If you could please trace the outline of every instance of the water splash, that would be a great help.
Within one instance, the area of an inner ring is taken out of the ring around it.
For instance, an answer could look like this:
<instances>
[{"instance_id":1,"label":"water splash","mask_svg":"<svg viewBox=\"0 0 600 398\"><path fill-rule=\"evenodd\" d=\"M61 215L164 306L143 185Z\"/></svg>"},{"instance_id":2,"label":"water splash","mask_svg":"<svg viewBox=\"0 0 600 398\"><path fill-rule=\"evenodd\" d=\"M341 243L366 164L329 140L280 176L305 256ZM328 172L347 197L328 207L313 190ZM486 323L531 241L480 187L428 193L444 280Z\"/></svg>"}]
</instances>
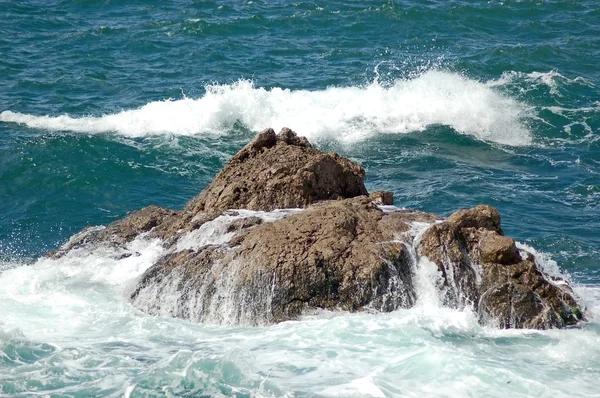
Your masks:
<instances>
[{"instance_id":1,"label":"water splash","mask_svg":"<svg viewBox=\"0 0 600 398\"><path fill-rule=\"evenodd\" d=\"M140 108L97 117L47 116L37 116L6 110L0 114L0 121L17 123L38 129L92 133L113 133L133 137L161 134L217 136L228 132L239 122L251 130L258 131L268 127L279 129L288 125L311 140L331 139L349 143L361 141L377 134L398 134L422 131L431 125L439 124L449 126L459 133L473 136L478 139L509 145L527 145L531 143L531 135L524 121L528 114L528 106L496 91L484 82L473 80L459 74L434 70L429 70L412 79L402 79L384 87L377 81L363 87L331 87L320 91L292 90L281 88L267 89L255 86L252 81L242 80L232 84L206 86L206 92L202 98L159 101L149 103Z\"/></svg>"},{"instance_id":2,"label":"water splash","mask_svg":"<svg viewBox=\"0 0 600 398\"><path fill-rule=\"evenodd\" d=\"M481 326L472 311L451 309L442 305L438 267L416 252L420 237L430 224L414 224L411 232L397 238L408 246L414 276L417 305L385 314L322 313L314 317L257 328L207 326L171 318L151 316L136 310L127 300L128 287L165 252L158 242L141 237L122 249L99 248L75 251L57 260L41 259L32 265L6 269L0 276L0 361L11 361L8 367L0 367L0 377L8 394L46 391L50 393L127 396L161 394L184 395L221 394L225 391L257 396L297 396L299 391L309 395L346 396L442 395L459 396L468 391L498 391L497 396L504 396L507 383L523 397L538 392L568 392L573 396L585 396L596 387L598 324L571 330L502 330ZM211 304L212 323L228 324L242 313L255 316L243 308L245 297L228 295L230 278L243 264L231 266ZM555 379L556 372L577 378L574 385ZM259 298L267 314L271 290L267 289ZM176 298L166 290L159 293L161 299ZM598 304L600 295L592 289L595 299ZM577 350L581 346L589 347L585 352ZM580 368L592 369L587 373L581 373ZM124 251L133 254L123 259ZM200 310L199 303L190 305Z\"/></svg>"}]
</instances>

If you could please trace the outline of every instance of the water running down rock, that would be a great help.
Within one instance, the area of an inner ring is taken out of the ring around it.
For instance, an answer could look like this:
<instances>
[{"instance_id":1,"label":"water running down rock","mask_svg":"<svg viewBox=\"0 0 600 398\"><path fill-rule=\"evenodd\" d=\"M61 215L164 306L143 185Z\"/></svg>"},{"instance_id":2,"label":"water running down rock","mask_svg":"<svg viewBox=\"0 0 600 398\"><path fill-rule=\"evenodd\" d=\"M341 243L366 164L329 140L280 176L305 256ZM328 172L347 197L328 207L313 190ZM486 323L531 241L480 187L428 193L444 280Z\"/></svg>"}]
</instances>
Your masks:
<instances>
[{"instance_id":1,"label":"water running down rock","mask_svg":"<svg viewBox=\"0 0 600 398\"><path fill-rule=\"evenodd\" d=\"M131 294L132 303L144 312L212 323L260 325L294 319L307 311L318 309L354 311L392 311L399 308L409 308L416 304L414 277L417 264L422 259L439 271L438 287L445 305L455 308L471 307L478 313L480 322L505 328L532 328L543 329L569 326L583 320L583 311L566 281L553 279L543 273L533 254L517 249L513 240L503 236L498 210L484 205L457 211L446 220L432 214L381 206L393 203L390 193L380 192L368 196L363 180L365 172L359 165L334 153L323 153L313 148L307 140L286 128L277 135L271 128L261 132L233 158L208 187L178 212L154 206L150 206L106 227L91 227L74 236L52 256L60 257L75 249L108 245L122 248L134 239L161 239L165 251L141 277ZM219 238L198 240L198 231L217 230ZM412 227L416 224L429 226L423 233Z\"/></svg>"}]
</instances>

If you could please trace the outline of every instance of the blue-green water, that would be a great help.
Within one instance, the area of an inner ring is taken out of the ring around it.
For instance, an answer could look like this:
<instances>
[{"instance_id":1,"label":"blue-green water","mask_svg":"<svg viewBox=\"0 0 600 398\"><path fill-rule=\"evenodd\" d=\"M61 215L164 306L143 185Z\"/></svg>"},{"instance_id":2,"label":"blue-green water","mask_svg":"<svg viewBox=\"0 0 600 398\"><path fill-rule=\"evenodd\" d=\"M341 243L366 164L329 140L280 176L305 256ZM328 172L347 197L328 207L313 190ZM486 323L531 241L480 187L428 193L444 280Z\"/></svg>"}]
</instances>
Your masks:
<instances>
[{"instance_id":1,"label":"blue-green water","mask_svg":"<svg viewBox=\"0 0 600 398\"><path fill-rule=\"evenodd\" d=\"M33 396L600 396L596 386L600 368L600 242L600 8L595 1L337 1L323 2L249 1L226 4L198 1L62 1L0 2L0 315L0 395ZM423 292L419 308L382 315L327 314L265 328L209 326L143 315L129 305L124 292L144 270L156 249L145 245L141 259L121 264L93 253L62 263L38 258L87 225L106 224L150 203L179 209L205 186L234 153L262 128L289 126L324 150L335 150L361 163L367 171L367 188L393 190L396 205L447 215L455 209L485 202L501 209L505 233L545 254L548 268L557 265L571 277L590 313L590 322L577 329L545 332L503 331L480 327L471 313L442 308Z\"/></svg>"}]
</instances>

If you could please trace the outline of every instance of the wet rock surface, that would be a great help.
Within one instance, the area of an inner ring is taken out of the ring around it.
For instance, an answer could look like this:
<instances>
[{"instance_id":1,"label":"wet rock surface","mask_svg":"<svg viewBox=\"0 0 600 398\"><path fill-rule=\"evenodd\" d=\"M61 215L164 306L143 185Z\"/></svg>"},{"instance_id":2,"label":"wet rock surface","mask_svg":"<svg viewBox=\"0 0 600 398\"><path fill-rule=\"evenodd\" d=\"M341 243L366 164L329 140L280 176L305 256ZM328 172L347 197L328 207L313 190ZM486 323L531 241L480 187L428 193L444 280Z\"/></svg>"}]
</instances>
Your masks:
<instances>
[{"instance_id":1,"label":"wet rock surface","mask_svg":"<svg viewBox=\"0 0 600 398\"><path fill-rule=\"evenodd\" d=\"M533 328L542 329L572 325L583 319L582 310L567 282L549 277L541 268L534 255L517 247L513 239L503 236L499 211L486 205L457 211L445 220L433 214L394 208L392 192L378 191L369 196L364 184L364 170L357 164L336 154L319 152L304 138L285 128L278 134L267 128L232 158L211 184L179 211L149 206L105 227L90 227L75 235L52 256L61 257L76 249L87 249L99 246L124 247L135 238L160 239L164 249L158 259L142 276L131 294L132 303L146 313L179 317L200 322L259 325L294 319L310 310L387 311L414 306L418 299L415 278L418 266L434 267L440 273L437 282L444 305L456 308L471 307L479 316L481 323L507 328Z\"/></svg>"},{"instance_id":2,"label":"wet rock surface","mask_svg":"<svg viewBox=\"0 0 600 398\"><path fill-rule=\"evenodd\" d=\"M366 197L320 203L275 222L268 222L240 232L225 245L205 247L197 251L182 251L168 256L163 263L151 268L142 278L142 282L131 298L143 308L146 302L152 305L144 310L156 314L168 314L196 320L222 323L221 314L227 314L227 320L234 323L259 324L294 319L310 308L355 311L363 309L389 311L399 308L410 308L415 302L411 256L408 247L396 238L410 230L409 221L415 218L430 217L416 212L398 212L384 213ZM170 299L162 300L174 288L187 293L174 306ZM218 298L225 291L234 297Z\"/></svg>"},{"instance_id":3,"label":"wet rock surface","mask_svg":"<svg viewBox=\"0 0 600 398\"><path fill-rule=\"evenodd\" d=\"M476 310L482 323L494 323L501 328L531 328L542 329L563 327L576 324L583 317L570 287L563 281L553 281L551 277L544 274L537 263L534 255L524 250L518 250L513 239L504 236L500 224L500 213L490 206L481 205L474 208L460 210L451 215L445 222L432 226L423 235L420 247L420 253L428 258L438 266L443 278L444 301L447 305L458 308L470 306Z\"/></svg>"}]
</instances>

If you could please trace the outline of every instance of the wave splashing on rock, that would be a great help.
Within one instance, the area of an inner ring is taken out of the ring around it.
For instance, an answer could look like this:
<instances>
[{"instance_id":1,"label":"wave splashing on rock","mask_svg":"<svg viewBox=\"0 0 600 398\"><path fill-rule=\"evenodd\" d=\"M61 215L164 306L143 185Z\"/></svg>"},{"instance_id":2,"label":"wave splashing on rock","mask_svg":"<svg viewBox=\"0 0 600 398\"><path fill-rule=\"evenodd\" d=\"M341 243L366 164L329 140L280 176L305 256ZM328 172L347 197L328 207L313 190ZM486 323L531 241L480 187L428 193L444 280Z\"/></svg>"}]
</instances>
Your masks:
<instances>
[{"instance_id":1,"label":"wave splashing on rock","mask_svg":"<svg viewBox=\"0 0 600 398\"><path fill-rule=\"evenodd\" d=\"M499 211L487 205L459 210L444 220L433 214L394 208L391 192L379 192L369 195L364 185L364 170L357 164L334 153L324 153L312 147L308 141L287 128L276 134L271 128L261 132L232 159L208 187L179 211L150 206L104 228L89 228L74 236L52 256L61 257L75 250L104 246L122 248L137 239L161 239L162 252L131 289L130 297L134 305L146 313L170 316L206 323L260 325L291 320L313 310L372 311L387 312L433 302L448 307L475 311L480 323L507 328L532 328L543 329L569 326L583 320L583 310L566 280L545 274L534 255L503 235ZM137 253L123 253L124 259Z\"/></svg>"}]
</instances>

